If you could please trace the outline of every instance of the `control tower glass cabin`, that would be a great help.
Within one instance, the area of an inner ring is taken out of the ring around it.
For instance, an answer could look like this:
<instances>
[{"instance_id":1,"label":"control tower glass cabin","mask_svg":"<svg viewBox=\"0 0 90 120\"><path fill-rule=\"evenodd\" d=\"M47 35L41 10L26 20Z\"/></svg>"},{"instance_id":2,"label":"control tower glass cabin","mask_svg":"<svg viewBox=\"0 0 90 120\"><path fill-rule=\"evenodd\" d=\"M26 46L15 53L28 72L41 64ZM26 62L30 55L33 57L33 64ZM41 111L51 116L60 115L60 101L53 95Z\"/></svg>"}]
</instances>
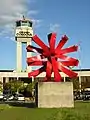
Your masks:
<instances>
[{"instance_id":1,"label":"control tower glass cabin","mask_svg":"<svg viewBox=\"0 0 90 120\"><path fill-rule=\"evenodd\" d=\"M17 42L17 38L30 38L34 35L33 34L32 21L26 19L20 20L16 21L16 25L15 38ZM23 40L22 42L24 42Z\"/></svg>"}]
</instances>

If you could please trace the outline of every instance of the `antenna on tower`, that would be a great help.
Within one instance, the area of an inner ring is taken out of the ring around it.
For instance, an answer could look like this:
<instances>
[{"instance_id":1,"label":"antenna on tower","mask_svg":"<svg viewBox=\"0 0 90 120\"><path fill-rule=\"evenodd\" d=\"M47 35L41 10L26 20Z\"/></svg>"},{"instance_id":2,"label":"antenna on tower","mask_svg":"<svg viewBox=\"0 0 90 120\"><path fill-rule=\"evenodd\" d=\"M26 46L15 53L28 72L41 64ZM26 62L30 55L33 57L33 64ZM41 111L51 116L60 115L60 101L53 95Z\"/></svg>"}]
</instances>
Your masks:
<instances>
[{"instance_id":1,"label":"antenna on tower","mask_svg":"<svg viewBox=\"0 0 90 120\"><path fill-rule=\"evenodd\" d=\"M25 16L23 14L23 20L25 20Z\"/></svg>"}]
</instances>

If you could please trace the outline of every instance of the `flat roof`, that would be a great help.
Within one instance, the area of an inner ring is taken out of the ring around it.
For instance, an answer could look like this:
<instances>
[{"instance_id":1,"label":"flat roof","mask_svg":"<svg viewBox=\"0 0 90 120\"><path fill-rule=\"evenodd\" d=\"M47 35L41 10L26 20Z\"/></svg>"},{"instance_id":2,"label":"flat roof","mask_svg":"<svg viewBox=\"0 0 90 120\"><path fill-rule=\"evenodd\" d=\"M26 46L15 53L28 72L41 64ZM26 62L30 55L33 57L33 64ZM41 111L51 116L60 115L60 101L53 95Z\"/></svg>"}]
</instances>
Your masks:
<instances>
[{"instance_id":1,"label":"flat roof","mask_svg":"<svg viewBox=\"0 0 90 120\"><path fill-rule=\"evenodd\" d=\"M0 70L0 72L13 72L15 70L10 70L6 69L4 70Z\"/></svg>"},{"instance_id":2,"label":"flat roof","mask_svg":"<svg viewBox=\"0 0 90 120\"><path fill-rule=\"evenodd\" d=\"M86 68L84 68L86 69L82 68L84 69L71 69L74 71L90 71L89 67L88 69ZM12 70L8 69L1 69L0 72L13 72L15 70L10 69Z\"/></svg>"},{"instance_id":3,"label":"flat roof","mask_svg":"<svg viewBox=\"0 0 90 120\"><path fill-rule=\"evenodd\" d=\"M84 69L71 69L74 71L90 71L89 67L88 69L86 68L82 68Z\"/></svg>"}]
</instances>

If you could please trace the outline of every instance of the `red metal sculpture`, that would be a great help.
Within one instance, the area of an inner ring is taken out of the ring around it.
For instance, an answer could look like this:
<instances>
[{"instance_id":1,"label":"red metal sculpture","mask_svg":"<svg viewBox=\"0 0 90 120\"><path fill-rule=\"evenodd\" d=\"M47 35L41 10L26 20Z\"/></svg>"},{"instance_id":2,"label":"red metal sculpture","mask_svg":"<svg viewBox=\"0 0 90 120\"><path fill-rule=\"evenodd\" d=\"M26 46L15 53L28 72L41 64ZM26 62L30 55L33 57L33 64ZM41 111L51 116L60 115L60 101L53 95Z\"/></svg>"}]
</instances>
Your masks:
<instances>
[{"instance_id":1,"label":"red metal sculpture","mask_svg":"<svg viewBox=\"0 0 90 120\"><path fill-rule=\"evenodd\" d=\"M28 74L29 77L33 76L34 77L35 77L41 73L41 72L45 72L46 70L46 76L45 80L48 81L52 80L51 79L51 75L53 71L54 73L54 81L58 82L62 80L60 73L61 72L63 72L71 78L74 77L78 76L76 75L78 74L74 72L68 67L73 66L77 66L79 61L77 59L70 57L66 56L67 53L73 52L77 51L78 47L79 46L74 46L76 45L66 48L62 48L66 42L67 42L68 38L66 35L62 37L62 38L58 44L56 48L55 45L56 37L56 33L52 33L48 35L48 37L49 47L42 42L44 41L41 41L37 35L33 36L32 39L36 44L40 46L40 48L34 47L30 45L27 48L27 52L31 52L40 53L36 56L34 56L27 58L27 64L30 66L42 66L42 67L29 73Z\"/></svg>"}]
</instances>

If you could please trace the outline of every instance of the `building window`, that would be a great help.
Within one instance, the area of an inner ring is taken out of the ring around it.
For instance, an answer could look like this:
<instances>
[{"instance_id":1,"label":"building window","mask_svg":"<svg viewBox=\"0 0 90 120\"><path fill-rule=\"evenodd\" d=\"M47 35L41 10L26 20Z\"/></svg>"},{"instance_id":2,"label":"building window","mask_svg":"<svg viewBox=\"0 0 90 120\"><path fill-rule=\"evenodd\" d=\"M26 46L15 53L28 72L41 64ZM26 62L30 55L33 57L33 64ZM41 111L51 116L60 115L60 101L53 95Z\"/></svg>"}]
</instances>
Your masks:
<instances>
[{"instance_id":1,"label":"building window","mask_svg":"<svg viewBox=\"0 0 90 120\"><path fill-rule=\"evenodd\" d=\"M5 83L6 78L4 76L3 79L3 83Z\"/></svg>"},{"instance_id":2,"label":"building window","mask_svg":"<svg viewBox=\"0 0 90 120\"><path fill-rule=\"evenodd\" d=\"M21 25L21 21L17 21L16 23L16 27L22 26Z\"/></svg>"}]
</instances>

